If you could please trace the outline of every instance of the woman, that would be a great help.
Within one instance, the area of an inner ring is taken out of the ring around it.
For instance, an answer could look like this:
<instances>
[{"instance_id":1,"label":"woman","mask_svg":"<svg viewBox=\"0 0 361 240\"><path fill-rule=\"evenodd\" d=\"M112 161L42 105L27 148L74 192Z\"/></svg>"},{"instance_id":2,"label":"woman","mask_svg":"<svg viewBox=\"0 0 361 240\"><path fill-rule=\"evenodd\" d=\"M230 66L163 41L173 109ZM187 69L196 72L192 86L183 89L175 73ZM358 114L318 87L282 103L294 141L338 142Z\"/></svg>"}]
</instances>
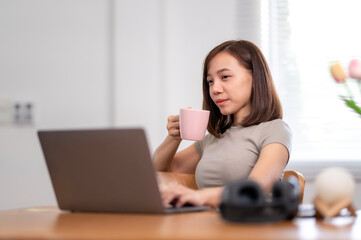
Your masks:
<instances>
[{"instance_id":1,"label":"woman","mask_svg":"<svg viewBox=\"0 0 361 240\"><path fill-rule=\"evenodd\" d=\"M213 49L205 59L203 75L203 109L210 110L210 117L207 129L209 133L202 141L197 142L182 151L176 152L181 141L179 129L179 116L169 116L167 125L168 135L164 141L157 149L153 155L157 171L164 171L195 174L199 190L193 190L180 185L168 187L162 190L163 204L168 205L176 200L176 207L180 207L186 203L216 207L220 204L222 191L225 185L237 179L250 179L258 182L266 194L270 192L274 182L280 179L289 158L291 147L291 132L286 123L282 121L282 108L274 86L267 62L258 47L251 42L242 40L238 41L226 41Z\"/></svg>"}]
</instances>

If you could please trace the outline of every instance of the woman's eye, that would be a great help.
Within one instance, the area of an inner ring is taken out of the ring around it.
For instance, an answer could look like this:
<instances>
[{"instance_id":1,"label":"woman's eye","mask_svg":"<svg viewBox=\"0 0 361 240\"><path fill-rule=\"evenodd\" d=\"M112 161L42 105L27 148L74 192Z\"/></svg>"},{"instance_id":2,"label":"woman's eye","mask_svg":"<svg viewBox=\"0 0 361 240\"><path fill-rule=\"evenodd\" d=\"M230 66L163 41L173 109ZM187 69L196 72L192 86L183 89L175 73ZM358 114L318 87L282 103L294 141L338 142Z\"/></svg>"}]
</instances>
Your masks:
<instances>
[{"instance_id":1,"label":"woman's eye","mask_svg":"<svg viewBox=\"0 0 361 240\"><path fill-rule=\"evenodd\" d=\"M220 78L222 79L226 79L230 77L229 75L225 75Z\"/></svg>"},{"instance_id":2,"label":"woman's eye","mask_svg":"<svg viewBox=\"0 0 361 240\"><path fill-rule=\"evenodd\" d=\"M209 85L213 84L213 80L207 80L207 81Z\"/></svg>"}]
</instances>

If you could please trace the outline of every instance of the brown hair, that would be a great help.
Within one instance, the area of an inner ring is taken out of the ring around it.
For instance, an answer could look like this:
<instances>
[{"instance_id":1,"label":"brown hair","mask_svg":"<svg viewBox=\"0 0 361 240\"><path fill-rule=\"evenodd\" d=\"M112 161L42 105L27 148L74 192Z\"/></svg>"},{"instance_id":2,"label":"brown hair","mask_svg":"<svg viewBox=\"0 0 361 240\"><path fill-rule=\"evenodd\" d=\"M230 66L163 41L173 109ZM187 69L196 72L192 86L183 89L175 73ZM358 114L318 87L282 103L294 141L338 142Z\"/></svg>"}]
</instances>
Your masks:
<instances>
[{"instance_id":1,"label":"brown hair","mask_svg":"<svg viewBox=\"0 0 361 240\"><path fill-rule=\"evenodd\" d=\"M233 125L234 121L233 115L226 116L222 115L218 107L211 99L209 91L209 85L207 81L208 67L211 60L220 52L227 52L237 59L242 66L251 71L253 80L252 82L251 103L251 113L239 124L245 127L276 119L282 119L282 107L273 83L272 77L266 60L259 48L254 44L248 41L242 40L230 40L232 41L227 41L214 48L207 56L204 62L203 79L203 109L210 110L210 117L207 129L209 133L218 138L229 128Z\"/></svg>"}]
</instances>

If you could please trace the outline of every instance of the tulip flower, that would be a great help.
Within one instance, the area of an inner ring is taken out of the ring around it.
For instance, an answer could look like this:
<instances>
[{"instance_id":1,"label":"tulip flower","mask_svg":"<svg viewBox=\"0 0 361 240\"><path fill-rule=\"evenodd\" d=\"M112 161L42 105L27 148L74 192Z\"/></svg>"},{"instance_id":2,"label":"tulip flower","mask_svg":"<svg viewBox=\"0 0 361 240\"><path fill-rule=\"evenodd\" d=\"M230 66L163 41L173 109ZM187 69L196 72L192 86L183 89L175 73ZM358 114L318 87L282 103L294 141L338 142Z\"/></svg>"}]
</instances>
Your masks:
<instances>
[{"instance_id":1,"label":"tulip flower","mask_svg":"<svg viewBox=\"0 0 361 240\"><path fill-rule=\"evenodd\" d=\"M334 79L337 83L344 83L346 79L347 76L343 68L340 63L336 63L332 65L331 64L330 71Z\"/></svg>"},{"instance_id":2,"label":"tulip flower","mask_svg":"<svg viewBox=\"0 0 361 240\"><path fill-rule=\"evenodd\" d=\"M344 101L346 105L354 111L361 116L361 107L357 103L346 81L347 75L340 63L339 64L338 62L331 65L330 70L332 76L336 82L337 83L341 83L342 86L346 88L347 94L346 96L340 96L340 98ZM360 61L354 59L350 62L349 69L349 74L350 78L357 79L359 79L358 84L360 88L360 94L361 92L361 65Z\"/></svg>"},{"instance_id":3,"label":"tulip flower","mask_svg":"<svg viewBox=\"0 0 361 240\"><path fill-rule=\"evenodd\" d=\"M350 77L356 79L361 80L361 65L360 61L359 61L355 59L351 60L351 61L349 65L349 73Z\"/></svg>"}]
</instances>

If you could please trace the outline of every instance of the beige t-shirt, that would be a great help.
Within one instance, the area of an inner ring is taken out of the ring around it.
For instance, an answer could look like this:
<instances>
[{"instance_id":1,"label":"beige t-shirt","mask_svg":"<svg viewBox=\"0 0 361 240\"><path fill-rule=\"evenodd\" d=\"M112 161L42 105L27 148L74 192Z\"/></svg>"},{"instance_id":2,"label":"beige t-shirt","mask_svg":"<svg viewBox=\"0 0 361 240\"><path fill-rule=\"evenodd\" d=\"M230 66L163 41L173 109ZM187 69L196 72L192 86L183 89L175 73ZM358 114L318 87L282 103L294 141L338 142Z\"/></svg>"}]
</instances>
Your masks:
<instances>
[{"instance_id":1,"label":"beige t-shirt","mask_svg":"<svg viewBox=\"0 0 361 240\"><path fill-rule=\"evenodd\" d=\"M289 153L291 152L291 142L292 134L290 129L286 123L280 119L270 121L247 127L237 126L233 126L227 130L219 139L210 134L206 135L203 140L195 143L196 149L201 158L196 168L195 174L198 187L201 188L223 186L238 179L246 179L257 162L261 149L268 144L273 143L281 143L286 147Z\"/></svg>"}]
</instances>

